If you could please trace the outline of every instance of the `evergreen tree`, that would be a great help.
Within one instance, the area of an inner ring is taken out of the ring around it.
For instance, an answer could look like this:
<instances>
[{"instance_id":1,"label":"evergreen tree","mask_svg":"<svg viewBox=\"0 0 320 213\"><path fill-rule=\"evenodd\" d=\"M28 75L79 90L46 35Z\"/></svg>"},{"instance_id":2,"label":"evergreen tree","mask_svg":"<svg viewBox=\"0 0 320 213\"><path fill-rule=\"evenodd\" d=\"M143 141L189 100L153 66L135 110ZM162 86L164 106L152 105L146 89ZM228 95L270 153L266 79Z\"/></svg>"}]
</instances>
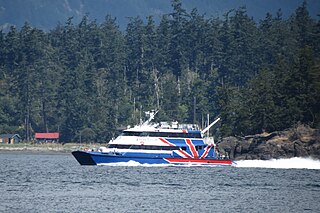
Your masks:
<instances>
[{"instance_id":1,"label":"evergreen tree","mask_svg":"<svg viewBox=\"0 0 320 213\"><path fill-rule=\"evenodd\" d=\"M186 55L184 49L186 46L186 37L185 26L187 22L187 17L189 16L185 10L182 6L181 0L173 0L172 3L173 12L170 14L172 18L172 19L170 23L170 28L171 34L169 50L169 57L170 61L169 62L171 71L176 75L177 79L181 76L183 71L186 70L187 66L187 62Z\"/></svg>"},{"instance_id":2,"label":"evergreen tree","mask_svg":"<svg viewBox=\"0 0 320 213\"><path fill-rule=\"evenodd\" d=\"M105 128L110 129L108 128L114 129L114 126L118 126L118 122L123 123L127 122L122 116L126 117L130 117L130 111L126 110L126 107L121 107L128 104L125 100L129 89L127 89L128 77L126 66L126 56L127 58L126 50L125 39L118 26L115 19L110 16L106 16L105 21L101 27L102 35L101 55L98 59L99 63L97 68L106 71L106 74L103 79L103 81L108 83L105 85L101 85L106 88L107 92L105 98L106 103L108 107L102 110L108 115L107 119L113 121L113 126L105 122ZM96 81L98 81L96 75L95 77ZM112 110L108 114L108 110Z\"/></svg>"},{"instance_id":3,"label":"evergreen tree","mask_svg":"<svg viewBox=\"0 0 320 213\"><path fill-rule=\"evenodd\" d=\"M212 118L219 115L222 119L220 134L224 136L233 135L244 135L285 129L299 122L319 127L320 123L319 54L320 22L310 17L305 0L288 19L283 18L280 10L273 16L269 12L259 24L249 17L245 7L229 11L222 17L207 18L194 9L189 14L182 6L182 0L172 0L172 13L163 15L158 26L150 15L145 22L140 17L130 18L125 32L121 32L115 18L107 15L103 23L92 22L86 14L78 24L74 24L72 17L49 32L32 27L28 22L19 30L13 27L6 33L0 31L0 133L12 131L22 134L25 139L30 140L35 132L60 131L62 142L79 141L92 141L105 142L115 136L117 128L138 123L144 110L160 109L159 118L163 120L176 120L180 122L194 122L203 124L207 113Z\"/></svg>"},{"instance_id":4,"label":"evergreen tree","mask_svg":"<svg viewBox=\"0 0 320 213\"><path fill-rule=\"evenodd\" d=\"M156 54L157 62L156 60L157 65L158 66L156 66L159 71L161 75L170 71L170 47L171 33L172 33L170 29L170 20L168 15L163 15L159 24L159 25L156 30L156 43L158 47Z\"/></svg>"}]
</instances>

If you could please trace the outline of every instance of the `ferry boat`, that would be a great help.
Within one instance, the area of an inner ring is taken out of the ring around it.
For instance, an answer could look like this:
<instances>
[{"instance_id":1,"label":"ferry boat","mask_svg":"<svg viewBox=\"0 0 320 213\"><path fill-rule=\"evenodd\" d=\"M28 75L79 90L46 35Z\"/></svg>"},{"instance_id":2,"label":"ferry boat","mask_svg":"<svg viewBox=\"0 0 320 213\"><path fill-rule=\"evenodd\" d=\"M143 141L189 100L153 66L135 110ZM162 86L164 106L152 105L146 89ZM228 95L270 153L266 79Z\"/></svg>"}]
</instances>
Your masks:
<instances>
[{"instance_id":1,"label":"ferry boat","mask_svg":"<svg viewBox=\"0 0 320 213\"><path fill-rule=\"evenodd\" d=\"M101 165L115 163L134 161L143 164L162 164L185 165L204 165L225 166L229 166L233 165L232 160L219 156L216 146L212 137L206 137L206 132L221 119L217 119L204 129L200 131L196 125L186 124L181 125L176 122L169 123L167 122L161 122L158 124L152 124L151 122L158 111L149 113L149 119L145 122L132 128L125 129L116 139L110 141L107 146L98 148L99 149L73 151L72 154L81 165Z\"/></svg>"}]
</instances>

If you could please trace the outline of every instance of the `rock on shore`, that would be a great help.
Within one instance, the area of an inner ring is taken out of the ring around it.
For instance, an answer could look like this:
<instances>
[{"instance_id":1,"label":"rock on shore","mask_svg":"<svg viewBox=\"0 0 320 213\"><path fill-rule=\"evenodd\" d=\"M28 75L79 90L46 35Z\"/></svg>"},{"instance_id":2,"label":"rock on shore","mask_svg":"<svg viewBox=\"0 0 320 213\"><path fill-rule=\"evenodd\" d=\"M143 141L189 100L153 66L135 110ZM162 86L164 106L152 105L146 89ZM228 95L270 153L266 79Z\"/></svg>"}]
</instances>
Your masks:
<instances>
[{"instance_id":1,"label":"rock on shore","mask_svg":"<svg viewBox=\"0 0 320 213\"><path fill-rule=\"evenodd\" d=\"M312 157L320 160L320 129L313 129L308 126L302 125L298 126L284 131L268 133L253 135L242 137L228 137L224 138L218 144L219 150L221 154L228 155L231 159L240 160L245 160L258 159L263 160L283 158L300 157Z\"/></svg>"}]
</instances>

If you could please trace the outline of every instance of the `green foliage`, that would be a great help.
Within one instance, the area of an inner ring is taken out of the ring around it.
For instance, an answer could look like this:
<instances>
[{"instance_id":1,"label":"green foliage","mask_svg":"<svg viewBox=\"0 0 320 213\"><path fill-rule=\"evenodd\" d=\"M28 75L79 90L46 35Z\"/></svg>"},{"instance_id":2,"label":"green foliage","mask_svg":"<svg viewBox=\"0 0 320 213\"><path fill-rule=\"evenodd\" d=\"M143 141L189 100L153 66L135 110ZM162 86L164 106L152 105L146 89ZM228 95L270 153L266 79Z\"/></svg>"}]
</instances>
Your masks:
<instances>
[{"instance_id":1,"label":"green foliage","mask_svg":"<svg viewBox=\"0 0 320 213\"><path fill-rule=\"evenodd\" d=\"M0 133L18 132L26 139L30 139L34 132L60 131L63 142L84 141L106 142L114 136L118 128L139 123L144 111L160 108L158 119L203 124L204 117L210 113L212 119L219 115L222 119L219 135L243 135L285 129L298 122L310 124L315 127L320 127L320 68L320 24L309 16L305 1L290 18L283 20L280 9L275 17L268 13L265 19L257 23L247 15L245 7L229 11L221 18L214 18L207 19L194 8L189 14L183 7L181 0L173 0L172 5L172 13L163 15L158 26L150 15L146 20L139 17L130 18L125 32L120 31L115 19L108 15L102 23L92 22L86 14L76 26L72 18L48 32L31 27L27 22L19 31L13 27L6 33L0 32Z\"/></svg>"}]
</instances>

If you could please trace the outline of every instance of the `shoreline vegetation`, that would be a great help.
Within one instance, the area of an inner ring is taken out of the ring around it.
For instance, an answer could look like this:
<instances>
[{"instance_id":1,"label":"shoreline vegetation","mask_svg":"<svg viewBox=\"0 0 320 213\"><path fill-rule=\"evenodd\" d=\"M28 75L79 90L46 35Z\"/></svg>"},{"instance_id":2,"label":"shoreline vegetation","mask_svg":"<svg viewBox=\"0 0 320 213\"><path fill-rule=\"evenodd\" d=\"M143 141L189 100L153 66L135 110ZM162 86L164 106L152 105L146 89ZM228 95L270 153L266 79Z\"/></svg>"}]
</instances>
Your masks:
<instances>
[{"instance_id":1,"label":"shoreline vegetation","mask_svg":"<svg viewBox=\"0 0 320 213\"><path fill-rule=\"evenodd\" d=\"M114 137L120 129L140 123L144 118L144 112L158 109L157 121L177 121L181 123L195 123L201 126L206 126L206 116L211 120L221 117L221 123L216 135L222 138L229 136L243 136L266 132L281 131L299 123L307 124L314 128L320 128L320 22L309 15L306 0L287 18L282 16L281 9L276 14L267 13L264 19L256 22L250 17L245 7L236 8L221 16L204 16L195 9L187 12L180 0L172 0L172 7L170 13L164 14L157 23L152 16L146 18L130 17L125 31L120 30L116 18L107 15L104 21L100 23L85 14L78 25L72 17L48 31L32 27L32 23L27 22L20 28L11 26L7 33L0 30L0 134L18 134L26 141L30 141L35 133L52 132L60 132L59 142L91 141L104 143Z\"/></svg>"},{"instance_id":2,"label":"shoreline vegetation","mask_svg":"<svg viewBox=\"0 0 320 213\"><path fill-rule=\"evenodd\" d=\"M314 129L305 125L297 125L296 127L281 131L253 135L249 135L244 137L226 137L219 140L217 144L220 153L230 157L231 159L238 160L263 160L298 157L310 157L316 159L320 159L320 129ZM40 152L49 152L70 153L76 150L95 149L106 144L107 143L45 143L39 144L29 142L31 143L5 144L0 144L0 152L7 151L17 151Z\"/></svg>"},{"instance_id":3,"label":"shoreline vegetation","mask_svg":"<svg viewBox=\"0 0 320 213\"><path fill-rule=\"evenodd\" d=\"M27 143L7 144L0 144L0 150L1 152L6 151L15 151L46 152L60 152L67 153L78 150L83 150L86 148L96 148L104 145L105 144L93 143L63 143L65 144L59 143L44 143L40 144L28 142Z\"/></svg>"}]
</instances>

